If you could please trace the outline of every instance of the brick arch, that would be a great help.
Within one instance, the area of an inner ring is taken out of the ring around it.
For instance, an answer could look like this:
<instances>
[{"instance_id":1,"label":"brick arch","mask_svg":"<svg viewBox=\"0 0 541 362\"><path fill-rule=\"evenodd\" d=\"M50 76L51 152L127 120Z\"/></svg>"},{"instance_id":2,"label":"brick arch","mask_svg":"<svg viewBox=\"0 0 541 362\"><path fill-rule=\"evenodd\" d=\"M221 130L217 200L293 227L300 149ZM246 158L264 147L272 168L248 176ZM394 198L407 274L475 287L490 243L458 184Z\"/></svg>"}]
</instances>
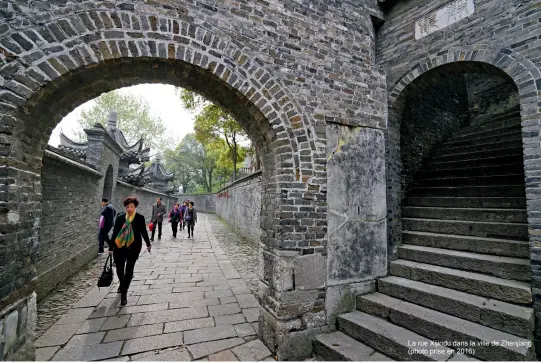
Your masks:
<instances>
[{"instance_id":1,"label":"brick arch","mask_svg":"<svg viewBox=\"0 0 541 362\"><path fill-rule=\"evenodd\" d=\"M453 48L428 57L413 65L410 71L404 74L389 88L388 99L389 114L387 130L389 134L400 132L400 124L408 92L423 90L423 76L429 73L442 77L446 75L464 73L473 69L504 78L514 85L518 92L520 105L525 172L528 224L532 273L532 293L535 301L540 295L536 288L540 281L539 274L537 270L541 260L539 256L541 252L541 227L537 221L541 210L539 206L541 199L541 185L535 178L541 168L541 160L534 156L541 154L541 137L539 131L541 120L540 104L541 72L529 59L510 49L495 49L479 44L468 47ZM389 208L395 212L393 224L389 226L389 234L401 234L400 215L400 199L395 193L388 192L387 196ZM390 175L395 178L400 169L399 162L395 157L387 167L389 185ZM541 320L536 316L536 335L541 329ZM400 144L390 145L393 141L388 144L388 148L398 148L399 153ZM541 309L535 302L534 309L538 316ZM400 238L388 240L392 244L400 243ZM541 346L536 338L536 350L541 352ZM416 86L421 89L415 90Z\"/></svg>"},{"instance_id":2,"label":"brick arch","mask_svg":"<svg viewBox=\"0 0 541 362\"><path fill-rule=\"evenodd\" d=\"M283 83L268 68L263 61L225 34L170 17L147 13L141 16L130 11L101 11L97 12L82 12L52 21L46 29L26 29L0 39L3 49L1 57L8 53L9 69L0 80L0 120L9 128L10 136L2 140L8 144L2 155L9 166L7 172L19 189L11 188L4 216L0 214L0 233L25 238L24 242L30 245L23 256L14 256L17 261L26 260L27 273L8 286L13 292L0 307L18 297L28 295L35 289L31 282L35 275L32 265L39 242L40 196L40 170L44 149L53 128L62 116L85 101L115 88L148 82L158 82L184 86L201 93L228 110L267 151L263 158L264 193L262 199L263 250L261 279L265 286L260 293L263 309L271 312L261 317L276 336L284 334L282 324L274 316L301 317L305 311L287 299L286 292L291 292L288 282L292 255L310 254L324 245L321 227L326 218L314 213L325 198L324 189L325 183L321 176L314 181L315 170L323 166L315 164L316 136L309 119L301 113L300 108ZM61 29L64 39L54 44L48 40L61 36L47 29ZM269 337L271 350L277 346L277 338ZM318 305L324 305L324 296L318 297ZM305 212L291 212L299 209L301 204ZM301 223L304 218L311 223Z\"/></svg>"}]
</instances>

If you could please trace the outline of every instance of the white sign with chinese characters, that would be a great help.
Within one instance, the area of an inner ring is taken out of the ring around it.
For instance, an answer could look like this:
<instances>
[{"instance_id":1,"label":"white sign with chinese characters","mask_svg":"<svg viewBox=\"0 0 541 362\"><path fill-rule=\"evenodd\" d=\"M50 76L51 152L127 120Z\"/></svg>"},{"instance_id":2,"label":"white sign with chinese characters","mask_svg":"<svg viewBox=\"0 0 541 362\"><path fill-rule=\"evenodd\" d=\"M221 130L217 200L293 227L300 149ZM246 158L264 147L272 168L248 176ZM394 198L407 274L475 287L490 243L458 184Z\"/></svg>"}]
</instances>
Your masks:
<instances>
[{"instance_id":1,"label":"white sign with chinese characters","mask_svg":"<svg viewBox=\"0 0 541 362\"><path fill-rule=\"evenodd\" d=\"M439 9L434 12L429 14L415 22L415 39L417 40L457 22L473 14L474 12L474 0L456 0Z\"/></svg>"}]
</instances>

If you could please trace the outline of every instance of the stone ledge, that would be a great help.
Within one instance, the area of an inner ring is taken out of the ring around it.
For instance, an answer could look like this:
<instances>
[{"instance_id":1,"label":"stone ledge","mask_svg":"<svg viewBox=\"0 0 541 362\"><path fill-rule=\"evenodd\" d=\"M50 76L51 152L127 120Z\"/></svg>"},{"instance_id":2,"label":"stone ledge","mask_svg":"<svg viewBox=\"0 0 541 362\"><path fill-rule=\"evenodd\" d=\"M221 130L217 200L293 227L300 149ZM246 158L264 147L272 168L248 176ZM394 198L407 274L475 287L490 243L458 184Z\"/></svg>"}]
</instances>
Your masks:
<instances>
[{"instance_id":1,"label":"stone ledge","mask_svg":"<svg viewBox=\"0 0 541 362\"><path fill-rule=\"evenodd\" d=\"M80 169L93 175L101 178L103 175L99 172L94 169L90 166L82 162L73 160L64 155L59 153L51 148L45 149L45 157L48 157L52 159L69 165Z\"/></svg>"}]
</instances>

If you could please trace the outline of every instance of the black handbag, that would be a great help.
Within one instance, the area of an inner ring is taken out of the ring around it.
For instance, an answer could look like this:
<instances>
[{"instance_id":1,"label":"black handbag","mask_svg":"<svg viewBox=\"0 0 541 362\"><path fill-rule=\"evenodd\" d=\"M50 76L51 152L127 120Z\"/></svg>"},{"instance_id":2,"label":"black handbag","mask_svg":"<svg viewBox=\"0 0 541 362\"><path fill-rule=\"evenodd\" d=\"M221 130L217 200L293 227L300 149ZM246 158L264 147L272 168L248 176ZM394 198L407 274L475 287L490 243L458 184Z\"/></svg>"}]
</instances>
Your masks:
<instances>
[{"instance_id":1,"label":"black handbag","mask_svg":"<svg viewBox=\"0 0 541 362\"><path fill-rule=\"evenodd\" d=\"M110 287L113 281L112 259L112 255L108 255L108 257L106 261L101 275L98 281L97 286L100 287Z\"/></svg>"}]
</instances>

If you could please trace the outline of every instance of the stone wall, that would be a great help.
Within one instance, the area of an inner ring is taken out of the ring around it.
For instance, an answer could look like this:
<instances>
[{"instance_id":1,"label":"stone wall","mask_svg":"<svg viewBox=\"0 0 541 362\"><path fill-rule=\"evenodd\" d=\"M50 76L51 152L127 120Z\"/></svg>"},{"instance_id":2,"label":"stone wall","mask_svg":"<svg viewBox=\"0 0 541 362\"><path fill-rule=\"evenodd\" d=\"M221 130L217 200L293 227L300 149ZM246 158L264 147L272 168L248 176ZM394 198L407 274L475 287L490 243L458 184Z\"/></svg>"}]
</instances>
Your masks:
<instances>
[{"instance_id":1,"label":"stone wall","mask_svg":"<svg viewBox=\"0 0 541 362\"><path fill-rule=\"evenodd\" d=\"M213 194L185 194L175 195L178 199L181 204L185 200L189 200L194 201L194 206L197 211L207 213L216 213L216 204L217 198L216 194L212 193Z\"/></svg>"},{"instance_id":2,"label":"stone wall","mask_svg":"<svg viewBox=\"0 0 541 362\"><path fill-rule=\"evenodd\" d=\"M36 323L37 314L36 293L33 293L30 297L19 300L6 308L5 313L0 319L0 360L18 360L22 361L35 359L34 346L35 339L34 334Z\"/></svg>"},{"instance_id":3,"label":"stone wall","mask_svg":"<svg viewBox=\"0 0 541 362\"><path fill-rule=\"evenodd\" d=\"M484 74L466 74L465 79L467 86L470 118L474 118L478 115L495 114L508 110L519 105L519 95L516 86L508 79L497 76L492 76Z\"/></svg>"},{"instance_id":4,"label":"stone wall","mask_svg":"<svg viewBox=\"0 0 541 362\"><path fill-rule=\"evenodd\" d=\"M215 199L216 205L216 214L233 228L235 232L259 245L261 237L261 204L262 186L261 172L257 172L253 174L240 179L218 192Z\"/></svg>"},{"instance_id":5,"label":"stone wall","mask_svg":"<svg viewBox=\"0 0 541 362\"><path fill-rule=\"evenodd\" d=\"M47 150L42 171L43 212L42 225L36 267L38 276L36 293L39 300L46 296L55 286L69 278L81 267L97 255L98 247L97 237L101 194L100 184L101 174L89 166L71 159L66 156Z\"/></svg>"}]
</instances>

